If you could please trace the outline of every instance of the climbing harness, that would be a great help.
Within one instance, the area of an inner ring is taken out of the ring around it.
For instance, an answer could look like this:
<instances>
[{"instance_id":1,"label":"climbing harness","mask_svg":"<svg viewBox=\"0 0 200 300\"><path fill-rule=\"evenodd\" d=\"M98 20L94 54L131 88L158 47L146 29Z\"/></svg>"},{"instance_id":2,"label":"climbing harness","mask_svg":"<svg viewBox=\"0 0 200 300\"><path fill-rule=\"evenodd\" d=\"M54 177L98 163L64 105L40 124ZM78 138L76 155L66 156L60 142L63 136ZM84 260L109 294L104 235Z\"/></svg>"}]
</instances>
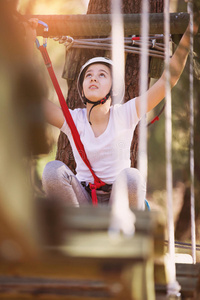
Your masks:
<instances>
[{"instance_id":1,"label":"climbing harness","mask_svg":"<svg viewBox=\"0 0 200 300\"><path fill-rule=\"evenodd\" d=\"M92 201L93 205L97 205L98 203L96 192L96 190L100 188L102 186L106 184L98 178L95 174L91 167L90 163L86 155L86 153L78 132L70 112L66 103L62 92L59 85L53 69L51 61L46 48L47 46L47 39L45 36L43 39L43 43L41 46L37 38L36 40L36 45L38 49L39 49L41 53L48 71L55 89L62 109L64 115L67 123L70 129L77 149L82 159L89 169L94 179L94 184L90 183L89 185L91 190ZM48 30L48 25L42 21L38 21L39 24L41 24L45 27L44 30L46 33Z\"/></svg>"}]
</instances>

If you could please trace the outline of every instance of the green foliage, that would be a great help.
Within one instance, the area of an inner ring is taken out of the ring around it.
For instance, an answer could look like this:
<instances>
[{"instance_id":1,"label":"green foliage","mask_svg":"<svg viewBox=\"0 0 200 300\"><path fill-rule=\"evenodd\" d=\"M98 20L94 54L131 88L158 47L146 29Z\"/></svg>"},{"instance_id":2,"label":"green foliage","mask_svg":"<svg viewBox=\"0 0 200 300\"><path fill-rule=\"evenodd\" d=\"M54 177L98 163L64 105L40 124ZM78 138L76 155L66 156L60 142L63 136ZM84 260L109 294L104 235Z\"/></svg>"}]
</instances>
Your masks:
<instances>
[{"instance_id":1,"label":"green foliage","mask_svg":"<svg viewBox=\"0 0 200 300\"><path fill-rule=\"evenodd\" d=\"M189 85L187 66L186 69L175 88L172 91L172 156L173 176L173 180L174 184L180 181L184 182L188 180L189 166L189 137L190 133L189 130L189 96L188 92L189 90L188 83ZM157 190L161 190L165 189L166 183L165 168L165 111L161 116L159 122L155 123L149 127L149 140L148 144L149 158L149 171L148 188L150 192ZM157 114L161 108L162 102L155 110L155 114Z\"/></svg>"},{"instance_id":2,"label":"green foliage","mask_svg":"<svg viewBox=\"0 0 200 300\"><path fill-rule=\"evenodd\" d=\"M148 128L148 190L150 193L156 190L161 190L165 189L165 134L165 123L164 112L163 112L160 117L159 121L157 121ZM163 105L162 101L154 110L154 114L157 115Z\"/></svg>"}]
</instances>

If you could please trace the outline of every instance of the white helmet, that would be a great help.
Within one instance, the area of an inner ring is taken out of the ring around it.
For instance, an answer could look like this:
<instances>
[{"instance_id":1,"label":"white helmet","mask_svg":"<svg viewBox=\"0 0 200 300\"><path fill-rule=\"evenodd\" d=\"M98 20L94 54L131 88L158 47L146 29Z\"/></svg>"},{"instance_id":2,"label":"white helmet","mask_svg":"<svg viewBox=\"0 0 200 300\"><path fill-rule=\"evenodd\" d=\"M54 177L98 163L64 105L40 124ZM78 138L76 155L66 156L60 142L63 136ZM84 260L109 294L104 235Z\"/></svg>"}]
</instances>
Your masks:
<instances>
[{"instance_id":1,"label":"white helmet","mask_svg":"<svg viewBox=\"0 0 200 300\"><path fill-rule=\"evenodd\" d=\"M78 76L77 83L77 87L79 95L82 101L84 102L84 100L82 96L82 92L83 88L82 89L83 78L84 72L87 67L92 64L97 63L101 63L106 64L110 67L112 68L113 64L112 60L106 57L96 57L89 59L81 68Z\"/></svg>"}]
</instances>

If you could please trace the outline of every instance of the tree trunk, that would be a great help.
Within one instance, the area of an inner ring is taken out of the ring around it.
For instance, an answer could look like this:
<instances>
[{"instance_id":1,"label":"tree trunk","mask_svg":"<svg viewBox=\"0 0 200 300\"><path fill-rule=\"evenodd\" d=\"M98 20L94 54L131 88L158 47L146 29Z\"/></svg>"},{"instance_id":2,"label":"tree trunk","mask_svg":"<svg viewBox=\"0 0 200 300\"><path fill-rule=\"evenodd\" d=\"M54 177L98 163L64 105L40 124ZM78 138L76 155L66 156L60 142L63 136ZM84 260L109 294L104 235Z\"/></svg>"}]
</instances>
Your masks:
<instances>
[{"instance_id":1,"label":"tree trunk","mask_svg":"<svg viewBox=\"0 0 200 300\"><path fill-rule=\"evenodd\" d=\"M86 61L92 57L97 56L104 56L109 54L103 50L90 50L70 49L66 55L66 60L63 75L63 77L67 79L69 89L67 101L68 106L73 109L79 107L83 107L82 103L78 96L76 84L78 73L81 67ZM139 67L140 63L139 60L139 56L135 54L128 54L126 60L125 79L126 83L125 90L125 102L133 98L139 94ZM73 158L72 152L67 136L61 133L58 140L58 148L57 152L56 159L60 160L66 163L73 172L75 172L75 162ZM88 14L107 14L111 13L110 7L111 1L109 0L90 0L88 8ZM129 13L141 13L141 0L124 0L122 4L122 12L126 14ZM137 167L138 137L138 127L136 127L134 134L132 143L130 151L131 155L131 164L133 167ZM163 0L150 0L150 12L153 13L159 12L163 12Z\"/></svg>"}]
</instances>

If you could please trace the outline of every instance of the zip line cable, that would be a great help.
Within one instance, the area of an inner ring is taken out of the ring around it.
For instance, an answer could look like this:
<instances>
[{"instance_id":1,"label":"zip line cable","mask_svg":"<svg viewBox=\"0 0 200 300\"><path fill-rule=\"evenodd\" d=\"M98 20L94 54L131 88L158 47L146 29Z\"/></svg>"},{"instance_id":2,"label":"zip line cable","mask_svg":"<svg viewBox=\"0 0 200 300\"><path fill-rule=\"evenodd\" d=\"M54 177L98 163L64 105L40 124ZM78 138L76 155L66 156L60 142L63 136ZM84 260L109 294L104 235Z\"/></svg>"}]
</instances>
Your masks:
<instances>
[{"instance_id":1,"label":"zip line cable","mask_svg":"<svg viewBox=\"0 0 200 300\"><path fill-rule=\"evenodd\" d=\"M49 37L58 42L61 44L63 44L66 46L66 50L69 50L71 48L81 48L83 49L88 48L92 49L111 50L112 48L112 39L110 38L87 39L73 39L72 37L68 36L64 36L60 37ZM150 56L159 58L164 59L164 44L156 41L157 40L163 39L163 35L162 34L160 35L156 35L148 37L148 55ZM142 38L133 36L131 37L125 37L124 40L124 50L127 54L128 53L140 54L141 50L142 42ZM118 40L118 46L120 45L119 41L119 37ZM123 39L121 42L123 43Z\"/></svg>"}]
</instances>

